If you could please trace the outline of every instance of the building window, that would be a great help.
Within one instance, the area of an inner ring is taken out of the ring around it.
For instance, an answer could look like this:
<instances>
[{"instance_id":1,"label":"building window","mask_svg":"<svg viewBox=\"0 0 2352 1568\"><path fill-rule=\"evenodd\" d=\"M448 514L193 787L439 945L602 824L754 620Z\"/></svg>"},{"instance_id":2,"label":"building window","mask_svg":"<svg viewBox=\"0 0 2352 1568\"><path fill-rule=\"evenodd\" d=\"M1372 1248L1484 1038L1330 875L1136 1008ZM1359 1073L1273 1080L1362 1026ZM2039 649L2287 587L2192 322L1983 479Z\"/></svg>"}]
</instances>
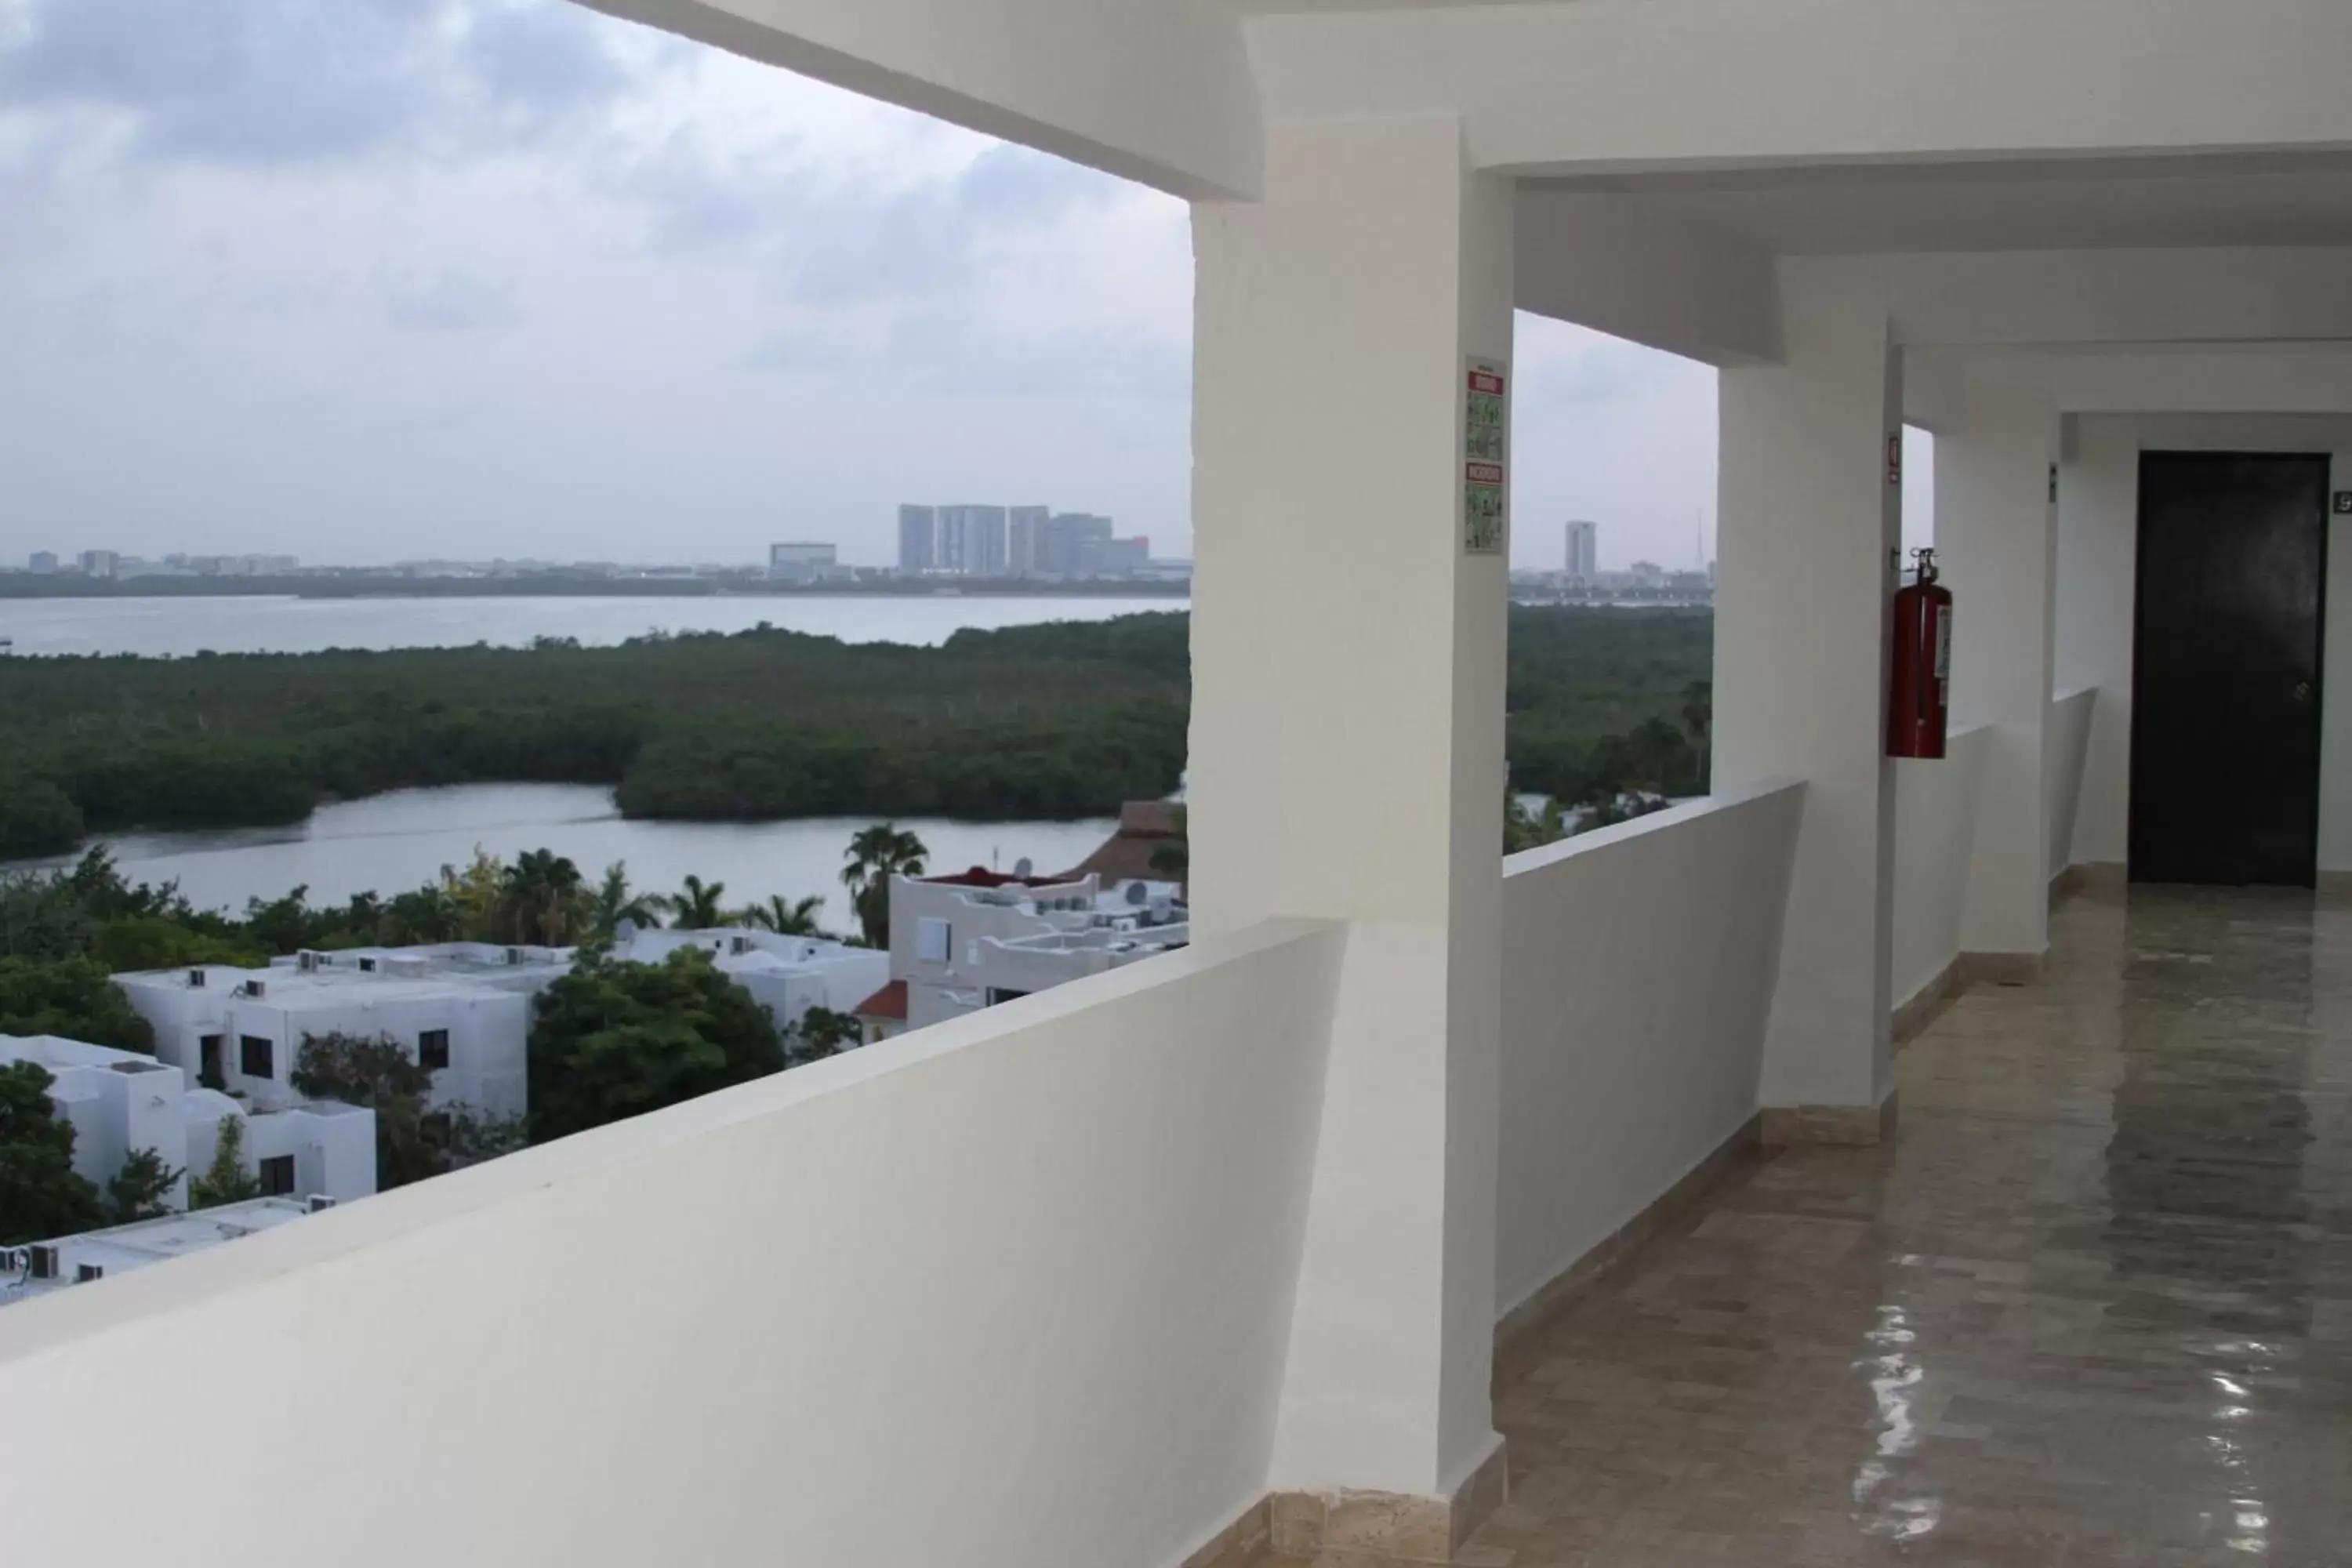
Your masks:
<instances>
[{"instance_id":1,"label":"building window","mask_svg":"<svg viewBox=\"0 0 2352 1568\"><path fill-rule=\"evenodd\" d=\"M266 1196L289 1195L294 1192L296 1182L295 1157L290 1154L266 1157L259 1162L259 1178L262 1194Z\"/></svg>"},{"instance_id":2,"label":"building window","mask_svg":"<svg viewBox=\"0 0 2352 1568\"><path fill-rule=\"evenodd\" d=\"M925 917L917 921L917 957L920 962L941 963L949 963L951 950L951 923L945 920Z\"/></svg>"},{"instance_id":3,"label":"building window","mask_svg":"<svg viewBox=\"0 0 2352 1568\"><path fill-rule=\"evenodd\" d=\"M421 1032L419 1036L419 1064L426 1071L436 1071L447 1068L450 1063L449 1037L447 1029L434 1029Z\"/></svg>"},{"instance_id":4,"label":"building window","mask_svg":"<svg viewBox=\"0 0 2352 1568\"><path fill-rule=\"evenodd\" d=\"M247 1078L270 1079L274 1077L274 1043L268 1037L240 1036L240 1072Z\"/></svg>"},{"instance_id":5,"label":"building window","mask_svg":"<svg viewBox=\"0 0 2352 1568\"><path fill-rule=\"evenodd\" d=\"M225 1089L225 1037L217 1034L200 1036L198 1080L201 1087L216 1089Z\"/></svg>"}]
</instances>

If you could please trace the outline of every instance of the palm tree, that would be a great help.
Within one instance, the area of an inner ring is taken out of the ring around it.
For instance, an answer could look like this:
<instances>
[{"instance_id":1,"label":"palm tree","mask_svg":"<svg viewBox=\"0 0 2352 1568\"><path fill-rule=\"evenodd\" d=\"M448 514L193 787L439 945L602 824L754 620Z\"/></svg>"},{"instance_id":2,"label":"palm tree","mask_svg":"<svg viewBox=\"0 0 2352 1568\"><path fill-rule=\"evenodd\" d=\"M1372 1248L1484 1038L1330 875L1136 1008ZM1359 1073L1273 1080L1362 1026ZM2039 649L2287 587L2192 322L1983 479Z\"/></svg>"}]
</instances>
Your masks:
<instances>
[{"instance_id":1,"label":"palm tree","mask_svg":"<svg viewBox=\"0 0 2352 1568\"><path fill-rule=\"evenodd\" d=\"M928 851L917 836L884 822L856 833L844 854L850 863L842 871L842 881L848 889L867 945L885 948L888 941L888 887L892 876L921 876Z\"/></svg>"},{"instance_id":2,"label":"palm tree","mask_svg":"<svg viewBox=\"0 0 2352 1568\"><path fill-rule=\"evenodd\" d=\"M822 895L812 895L793 901L781 895L772 895L764 904L755 904L740 911L737 918L742 923L783 934L820 937L825 934L818 921L818 913L824 903Z\"/></svg>"},{"instance_id":3,"label":"palm tree","mask_svg":"<svg viewBox=\"0 0 2352 1568\"><path fill-rule=\"evenodd\" d=\"M724 882L704 883L698 875L688 874L683 879L679 892L669 895L657 895L650 900L673 916L671 924L679 929L706 929L720 925L725 918L720 900L724 891Z\"/></svg>"},{"instance_id":4,"label":"palm tree","mask_svg":"<svg viewBox=\"0 0 2352 1568\"><path fill-rule=\"evenodd\" d=\"M599 886L588 898L591 924L595 935L609 940L614 936L621 922L626 921L642 927L658 924L663 906L658 896L635 893L630 886L624 861L615 861L606 867Z\"/></svg>"},{"instance_id":5,"label":"palm tree","mask_svg":"<svg viewBox=\"0 0 2352 1568\"><path fill-rule=\"evenodd\" d=\"M561 945L578 926L584 884L577 866L571 859L542 848L524 852L500 874L497 921L501 932L517 942Z\"/></svg>"}]
</instances>

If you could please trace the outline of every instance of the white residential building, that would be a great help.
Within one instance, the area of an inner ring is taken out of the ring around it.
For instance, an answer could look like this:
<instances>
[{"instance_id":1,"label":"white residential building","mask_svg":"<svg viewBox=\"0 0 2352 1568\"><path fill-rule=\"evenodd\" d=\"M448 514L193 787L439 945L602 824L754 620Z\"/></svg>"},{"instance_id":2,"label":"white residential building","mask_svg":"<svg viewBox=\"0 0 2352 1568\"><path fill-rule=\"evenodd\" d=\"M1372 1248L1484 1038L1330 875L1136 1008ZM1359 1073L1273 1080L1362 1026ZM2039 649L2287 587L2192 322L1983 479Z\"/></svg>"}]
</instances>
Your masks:
<instances>
[{"instance_id":1,"label":"white residential building","mask_svg":"<svg viewBox=\"0 0 2352 1568\"><path fill-rule=\"evenodd\" d=\"M300 1100L289 1081L304 1037L339 1032L366 1037L391 1036L434 1074L433 1105L465 1105L492 1114L521 1114L527 1108L527 1046L532 995L570 969L571 950L450 942L430 946L298 954L257 970L215 965L118 975L115 982L156 1030L157 1058L271 1110Z\"/></svg>"},{"instance_id":2,"label":"white residential building","mask_svg":"<svg viewBox=\"0 0 2352 1568\"><path fill-rule=\"evenodd\" d=\"M332 1205L331 1200L266 1197L51 1239L21 1247L0 1247L0 1306L182 1257L286 1224Z\"/></svg>"},{"instance_id":3,"label":"white residential building","mask_svg":"<svg viewBox=\"0 0 2352 1568\"><path fill-rule=\"evenodd\" d=\"M629 932L618 948L619 955L631 962L655 963L683 948L695 947L710 954L717 968L748 990L769 1012L780 1032L793 1027L813 1005L847 1014L889 980L892 962L888 953L826 940L747 928L723 927L695 930L651 929Z\"/></svg>"},{"instance_id":4,"label":"white residential building","mask_svg":"<svg viewBox=\"0 0 2352 1568\"><path fill-rule=\"evenodd\" d=\"M295 1100L270 1110L255 1110L227 1095L194 1086L184 1071L155 1058L57 1037L0 1037L0 1065L32 1061L52 1074L49 1099L75 1129L74 1170L102 1189L137 1150L152 1149L166 1166L183 1173L164 1200L173 1208L186 1205L188 1176L207 1169L215 1155L221 1119L231 1116L244 1121L243 1165L268 1194L331 1196L340 1201L370 1195L376 1191L374 1114L367 1109L336 1102Z\"/></svg>"},{"instance_id":5,"label":"white residential building","mask_svg":"<svg viewBox=\"0 0 2352 1568\"><path fill-rule=\"evenodd\" d=\"M1597 544L1597 523L1590 520L1570 521L1565 527L1564 576L1570 584L1592 584L1598 578Z\"/></svg>"},{"instance_id":6,"label":"white residential building","mask_svg":"<svg viewBox=\"0 0 2352 1568\"><path fill-rule=\"evenodd\" d=\"M1107 885L1096 873L1040 877L973 868L950 876L893 879L890 895L889 984L866 998L856 1010L877 1038L952 1017L1188 945L1189 936L1181 883L1131 879Z\"/></svg>"}]
</instances>

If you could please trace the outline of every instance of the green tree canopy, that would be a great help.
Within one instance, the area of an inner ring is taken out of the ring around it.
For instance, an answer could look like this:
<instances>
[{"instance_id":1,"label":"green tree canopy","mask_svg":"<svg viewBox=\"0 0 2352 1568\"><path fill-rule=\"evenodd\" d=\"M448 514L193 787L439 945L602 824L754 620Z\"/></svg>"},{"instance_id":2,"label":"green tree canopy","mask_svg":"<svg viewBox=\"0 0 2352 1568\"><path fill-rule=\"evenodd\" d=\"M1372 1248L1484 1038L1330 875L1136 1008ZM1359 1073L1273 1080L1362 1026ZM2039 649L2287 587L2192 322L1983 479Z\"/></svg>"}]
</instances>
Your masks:
<instances>
[{"instance_id":1,"label":"green tree canopy","mask_svg":"<svg viewBox=\"0 0 2352 1568\"><path fill-rule=\"evenodd\" d=\"M54 1035L96 1044L152 1054L154 1035L149 1023L132 1009L102 963L82 957L51 962L20 958L0 958L0 1035Z\"/></svg>"},{"instance_id":2,"label":"green tree canopy","mask_svg":"<svg viewBox=\"0 0 2352 1568\"><path fill-rule=\"evenodd\" d=\"M57 1115L48 1093L54 1077L37 1063L24 1062L0 1067L0 1245L16 1245L95 1228L107 1223L105 1208L96 1186L72 1169L76 1133L72 1124Z\"/></svg>"},{"instance_id":3,"label":"green tree canopy","mask_svg":"<svg viewBox=\"0 0 2352 1568\"><path fill-rule=\"evenodd\" d=\"M786 1064L783 1047L767 1011L698 950L682 949L659 964L632 964L601 952L585 953L572 973L555 982L538 996L529 1047L530 1140L543 1142L779 1071Z\"/></svg>"},{"instance_id":4,"label":"green tree canopy","mask_svg":"<svg viewBox=\"0 0 2352 1568\"><path fill-rule=\"evenodd\" d=\"M154 1148L144 1148L133 1151L109 1183L105 1190L106 1224L118 1225L162 1217L170 1212L165 1200L184 1172L167 1165Z\"/></svg>"},{"instance_id":5,"label":"green tree canopy","mask_svg":"<svg viewBox=\"0 0 2352 1568\"><path fill-rule=\"evenodd\" d=\"M833 1057L861 1043L864 1027L855 1015L835 1011L820 1005L809 1007L786 1034L784 1044L792 1066Z\"/></svg>"}]
</instances>

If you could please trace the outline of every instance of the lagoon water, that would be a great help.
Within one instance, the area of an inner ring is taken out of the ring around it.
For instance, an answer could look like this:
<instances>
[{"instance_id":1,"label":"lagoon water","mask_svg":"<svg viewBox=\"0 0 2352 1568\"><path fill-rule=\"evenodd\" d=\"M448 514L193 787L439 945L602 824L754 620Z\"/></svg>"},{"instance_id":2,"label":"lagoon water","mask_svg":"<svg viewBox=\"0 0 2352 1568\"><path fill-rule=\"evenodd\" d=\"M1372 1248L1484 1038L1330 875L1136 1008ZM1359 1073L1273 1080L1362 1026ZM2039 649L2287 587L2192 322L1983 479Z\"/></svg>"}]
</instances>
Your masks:
<instances>
[{"instance_id":1,"label":"lagoon water","mask_svg":"<svg viewBox=\"0 0 2352 1568\"><path fill-rule=\"evenodd\" d=\"M290 596L0 599L0 631L19 656L83 654L193 655L198 652L305 652L327 649L530 644L536 637L571 637L588 645L612 645L654 630L739 632L761 623L854 642L887 641L931 647L961 628L992 628L1055 620L1097 620L1147 611L1185 609L1181 597L778 595L691 596L558 596L308 599Z\"/></svg>"},{"instance_id":2,"label":"lagoon water","mask_svg":"<svg viewBox=\"0 0 2352 1568\"><path fill-rule=\"evenodd\" d=\"M313 904L340 902L357 891L374 890L388 896L430 880L443 864L464 865L478 847L509 860L525 849L546 847L572 858L592 881L613 860L625 861L633 885L650 891L673 891L688 873L724 883L729 905L821 893L828 929L847 929L851 916L839 878L845 847L866 818L823 818L764 824L670 823L624 820L602 787L556 784L480 784L398 792L321 808L304 823L288 827L101 835L132 880L178 880L182 892L197 907L241 911L249 897L273 898L306 883ZM946 872L977 865L1009 869L1024 856L1042 872L1067 869L1097 847L1117 825L1110 819L1000 824L902 818L929 849L929 869ZM22 866L64 865L56 858Z\"/></svg>"},{"instance_id":3,"label":"lagoon water","mask_svg":"<svg viewBox=\"0 0 2352 1568\"><path fill-rule=\"evenodd\" d=\"M241 911L248 898L272 898L307 883L312 902L339 902L357 891L400 892L432 879L442 865L467 862L477 846L506 858L544 847L572 858L592 880L612 861L625 861L635 887L671 891L688 872L724 884L730 904L821 893L830 928L850 923L839 875L847 839L870 818L812 819L760 825L625 821L602 786L482 784L402 792L323 807L304 823L285 827L100 835L133 880L174 881L197 907ZM689 598L576 597L320 599L247 597L0 600L0 636L12 638L16 655L312 651L336 647L373 648L527 643L542 635L611 645L652 629L739 632L761 623L854 640L938 645L957 630L1185 608L1182 598L734 596ZM900 822L924 839L933 871L984 865L1009 869L1024 856L1041 871L1064 870L1084 858L1115 827L1112 820L983 824L923 819Z\"/></svg>"}]
</instances>

